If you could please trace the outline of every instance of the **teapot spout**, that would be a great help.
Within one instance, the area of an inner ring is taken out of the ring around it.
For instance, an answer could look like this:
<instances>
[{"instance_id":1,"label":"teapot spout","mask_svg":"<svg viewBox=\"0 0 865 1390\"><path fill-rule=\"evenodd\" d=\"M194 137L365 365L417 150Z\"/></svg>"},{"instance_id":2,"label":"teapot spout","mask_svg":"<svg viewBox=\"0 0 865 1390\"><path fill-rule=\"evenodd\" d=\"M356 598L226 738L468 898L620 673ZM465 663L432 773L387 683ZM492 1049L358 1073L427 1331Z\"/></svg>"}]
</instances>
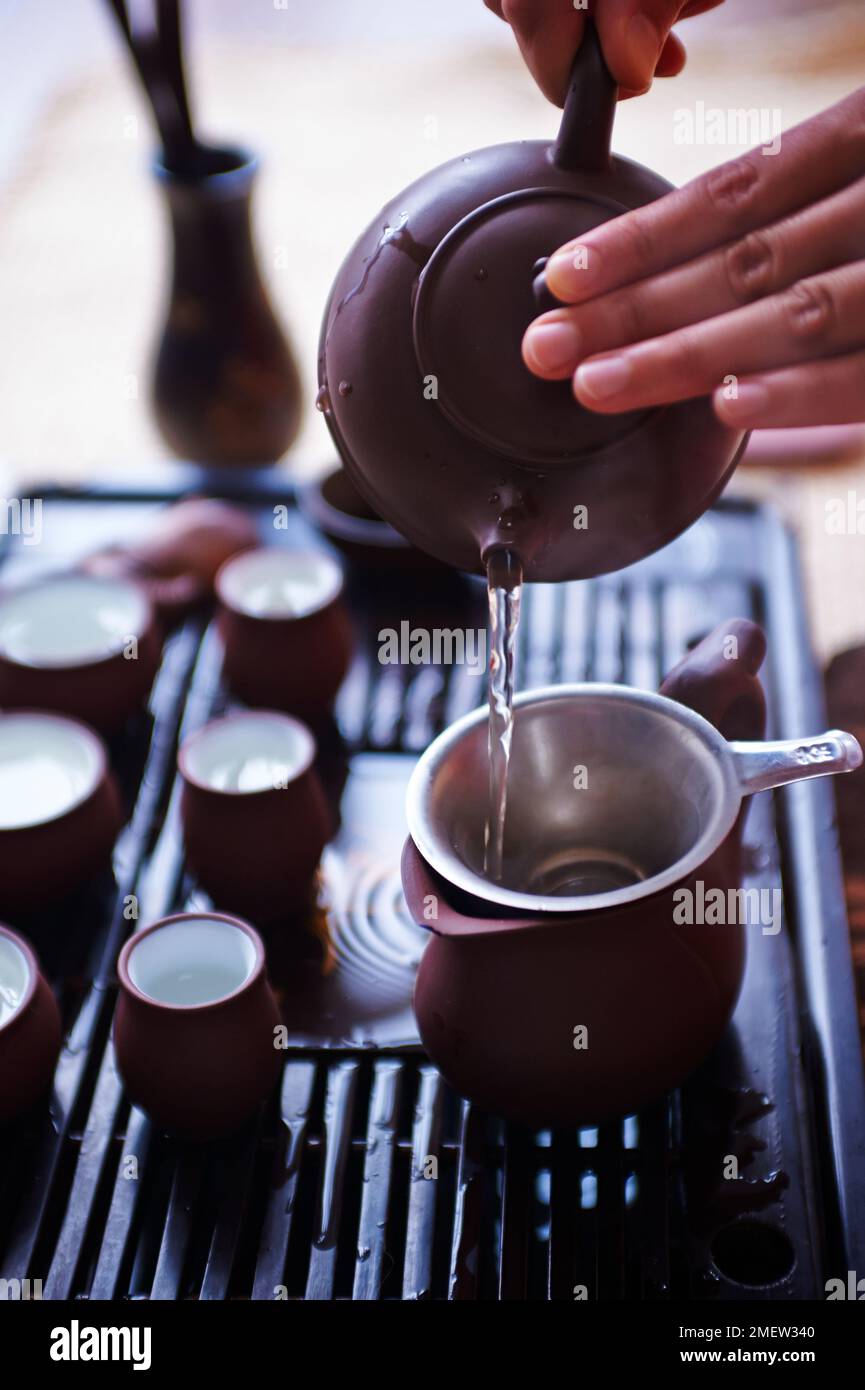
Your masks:
<instances>
[{"instance_id":1,"label":"teapot spout","mask_svg":"<svg viewBox=\"0 0 865 1390\"><path fill-rule=\"evenodd\" d=\"M450 899L454 890L446 885L430 868L410 836L404 846L401 862L401 880L408 910L413 921L438 936L462 938L486 936L522 930L533 926L540 927L540 922L524 915L508 917L481 915L485 904L477 900L464 912L459 910Z\"/></svg>"}]
</instances>

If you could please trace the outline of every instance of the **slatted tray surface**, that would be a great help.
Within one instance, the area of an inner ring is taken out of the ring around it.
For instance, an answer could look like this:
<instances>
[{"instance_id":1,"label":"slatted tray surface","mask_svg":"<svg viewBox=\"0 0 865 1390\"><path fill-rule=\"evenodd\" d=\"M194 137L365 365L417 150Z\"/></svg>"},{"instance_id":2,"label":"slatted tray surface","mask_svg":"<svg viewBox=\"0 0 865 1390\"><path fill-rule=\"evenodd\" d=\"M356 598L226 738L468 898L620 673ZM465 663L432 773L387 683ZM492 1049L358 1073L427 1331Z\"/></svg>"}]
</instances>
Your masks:
<instances>
[{"instance_id":1,"label":"slatted tray surface","mask_svg":"<svg viewBox=\"0 0 865 1390\"><path fill-rule=\"evenodd\" d=\"M354 575L349 592L358 630L358 656L337 703L335 727L320 731L321 772L341 806L343 826L325 855L322 892L336 946L337 969L324 981L312 940L293 923L287 963L272 956L291 1041L281 1088L254 1126L228 1143L185 1147L157 1132L124 1098L110 1040L117 950L132 929L131 900L141 921L206 900L185 874L180 845L175 760L177 740L226 707L218 641L204 618L192 620L169 641L147 714L112 747L131 816L115 852L114 874L46 918L17 923L35 943L61 1000L68 1039L57 1070L51 1106L0 1137L0 1278L42 1280L47 1299L448 1299L688 1298L798 1298L820 1296L828 1275L865 1266L865 1105L830 789L815 784L755 798L747 826L747 887L784 887L786 921L777 938L750 928L748 973L734 1022L716 1054L679 1094L619 1123L577 1133L529 1133L484 1115L451 1093L419 1048L410 1009L411 981L425 938L407 917L399 886L403 791L414 757L442 727L484 699L484 681L461 667L381 666L376 635L386 626L485 626L485 594L474 581L385 583ZM528 589L518 674L520 688L567 680L621 681L653 688L690 643L726 616L752 615L768 627L771 654L766 674L773 734L787 736L821 726L819 684L806 652L790 542L770 516L743 504L721 506L661 555L608 580ZM83 552L142 530L166 496L46 493L42 545L8 541L4 572L11 577L74 562ZM265 487L247 499L268 539L290 544L310 537L295 513L287 531L271 531L272 505L289 499ZM727 1154L739 1156L740 1179L720 1179Z\"/></svg>"}]
</instances>

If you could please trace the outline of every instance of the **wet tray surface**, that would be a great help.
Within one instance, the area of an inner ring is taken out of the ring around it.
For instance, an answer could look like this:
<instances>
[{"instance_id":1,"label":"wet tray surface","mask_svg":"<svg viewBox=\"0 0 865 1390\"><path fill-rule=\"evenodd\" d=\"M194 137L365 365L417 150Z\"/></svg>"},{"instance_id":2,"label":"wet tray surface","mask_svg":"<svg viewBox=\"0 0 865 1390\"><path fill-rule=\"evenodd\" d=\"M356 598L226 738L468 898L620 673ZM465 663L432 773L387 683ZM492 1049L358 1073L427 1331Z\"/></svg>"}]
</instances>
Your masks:
<instances>
[{"instance_id":1,"label":"wet tray surface","mask_svg":"<svg viewBox=\"0 0 865 1390\"><path fill-rule=\"evenodd\" d=\"M464 666L382 666L376 657L382 628L484 627L486 595L474 581L375 582L355 575L348 588L358 636L358 656L340 695L334 725L320 731L320 770L341 811L341 829L325 855L321 889L338 964L325 979L312 937L297 927L282 934L292 949L272 955L291 1039L281 1089L253 1128L219 1146L181 1146L160 1135L124 1098L110 1043L117 950L138 920L208 902L185 873L180 845L174 763L177 739L226 707L218 642L204 619L189 621L168 643L146 716L112 746L130 817L114 853L114 876L44 918L14 923L33 939L61 1002L68 1039L57 1070L51 1108L0 1136L0 1278L42 1280L44 1298L572 1299L578 1285L592 1298L821 1298L826 1278L865 1266L865 1103L831 786L812 782L755 798L746 831L747 887L784 889L785 923L777 937L749 928L749 964L740 1003L724 1043L682 1092L625 1121L575 1133L529 1133L484 1115L452 1094L419 1048L410 1008L412 977L425 940L406 915L399 883L404 789L414 758L442 727L484 700L484 682ZM785 737L823 727L822 695L808 651L792 543L772 516L745 503L720 505L670 548L621 575L582 584L529 588L521 637L519 687L575 680L623 681L652 689L694 640L726 616L753 616L768 629L770 736ZM38 547L7 540L3 574L34 574L141 531L172 494L146 490L44 492L44 540ZM274 483L252 483L239 499L259 516L263 538L288 545L311 536ZM726 1155L738 1156L739 1179L721 1178ZM273 530L273 507L288 504L288 526Z\"/></svg>"}]
</instances>

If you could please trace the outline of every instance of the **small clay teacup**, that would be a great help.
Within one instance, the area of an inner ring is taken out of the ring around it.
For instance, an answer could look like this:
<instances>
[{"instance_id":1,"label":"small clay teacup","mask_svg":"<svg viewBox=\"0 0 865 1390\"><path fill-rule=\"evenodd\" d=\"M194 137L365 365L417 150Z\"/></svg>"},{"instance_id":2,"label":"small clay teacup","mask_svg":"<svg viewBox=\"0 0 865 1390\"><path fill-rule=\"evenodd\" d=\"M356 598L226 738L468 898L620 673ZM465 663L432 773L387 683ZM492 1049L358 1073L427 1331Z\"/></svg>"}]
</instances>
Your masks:
<instances>
[{"instance_id":1,"label":"small clay teacup","mask_svg":"<svg viewBox=\"0 0 865 1390\"><path fill-rule=\"evenodd\" d=\"M323 551L291 551L274 547L246 551L226 562L218 572L214 586L222 606L220 628L225 645L224 672L233 692L248 705L277 709L315 721L330 707L348 669L353 651L350 619L342 601L343 575L338 563Z\"/></svg>"},{"instance_id":2,"label":"small clay teacup","mask_svg":"<svg viewBox=\"0 0 865 1390\"><path fill-rule=\"evenodd\" d=\"M49 709L81 719L103 732L115 732L145 702L159 663L160 643L151 606L142 589L130 580L73 572L4 590L0 596L0 705L7 707Z\"/></svg>"},{"instance_id":3,"label":"small clay teacup","mask_svg":"<svg viewBox=\"0 0 865 1390\"><path fill-rule=\"evenodd\" d=\"M459 572L411 544L370 506L341 466L337 466L321 477L304 485L298 492L298 507L304 515L341 553L347 562L361 572L368 581L380 578L391 583L396 579L418 579L434 573L445 583L459 577Z\"/></svg>"},{"instance_id":4,"label":"small clay teacup","mask_svg":"<svg viewBox=\"0 0 865 1390\"><path fill-rule=\"evenodd\" d=\"M101 739L88 726L62 716L40 711L12 711L0 714L0 911L12 914L32 911L65 897L106 864L122 821L119 792Z\"/></svg>"},{"instance_id":5,"label":"small clay teacup","mask_svg":"<svg viewBox=\"0 0 865 1390\"><path fill-rule=\"evenodd\" d=\"M187 860L191 870L216 903L263 922L296 913L309 903L317 863L330 834L330 816L315 766L316 744L311 732L297 720L273 710L240 711L210 723L183 742L177 764L184 784L181 804Z\"/></svg>"},{"instance_id":6,"label":"small clay teacup","mask_svg":"<svg viewBox=\"0 0 865 1390\"><path fill-rule=\"evenodd\" d=\"M0 923L0 1125L13 1120L30 1108L45 1091L53 1074L60 1048L61 1030L59 1011L52 991L40 972L36 957L27 942Z\"/></svg>"},{"instance_id":7,"label":"small clay teacup","mask_svg":"<svg viewBox=\"0 0 865 1390\"><path fill-rule=\"evenodd\" d=\"M281 1067L278 1040L279 1012L265 975L264 947L259 936L247 922L222 914L181 913L163 918L135 934L122 948L118 964L120 995L113 1031L117 1062L129 1096L159 1126L183 1138L206 1139L229 1135L249 1120L274 1087Z\"/></svg>"}]
</instances>

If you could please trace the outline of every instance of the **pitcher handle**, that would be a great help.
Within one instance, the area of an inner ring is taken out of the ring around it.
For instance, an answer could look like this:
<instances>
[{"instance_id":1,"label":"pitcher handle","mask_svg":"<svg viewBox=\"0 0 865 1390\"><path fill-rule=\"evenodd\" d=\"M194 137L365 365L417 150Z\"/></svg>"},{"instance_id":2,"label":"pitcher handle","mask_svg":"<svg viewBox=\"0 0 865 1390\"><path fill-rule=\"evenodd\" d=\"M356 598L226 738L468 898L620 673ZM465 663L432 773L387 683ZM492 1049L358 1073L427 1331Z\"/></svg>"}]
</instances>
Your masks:
<instances>
[{"instance_id":1,"label":"pitcher handle","mask_svg":"<svg viewBox=\"0 0 865 1390\"><path fill-rule=\"evenodd\" d=\"M811 738L752 743L736 741L729 743L743 795L747 795L804 779L855 771L863 764L862 747L852 734L837 729Z\"/></svg>"}]
</instances>

